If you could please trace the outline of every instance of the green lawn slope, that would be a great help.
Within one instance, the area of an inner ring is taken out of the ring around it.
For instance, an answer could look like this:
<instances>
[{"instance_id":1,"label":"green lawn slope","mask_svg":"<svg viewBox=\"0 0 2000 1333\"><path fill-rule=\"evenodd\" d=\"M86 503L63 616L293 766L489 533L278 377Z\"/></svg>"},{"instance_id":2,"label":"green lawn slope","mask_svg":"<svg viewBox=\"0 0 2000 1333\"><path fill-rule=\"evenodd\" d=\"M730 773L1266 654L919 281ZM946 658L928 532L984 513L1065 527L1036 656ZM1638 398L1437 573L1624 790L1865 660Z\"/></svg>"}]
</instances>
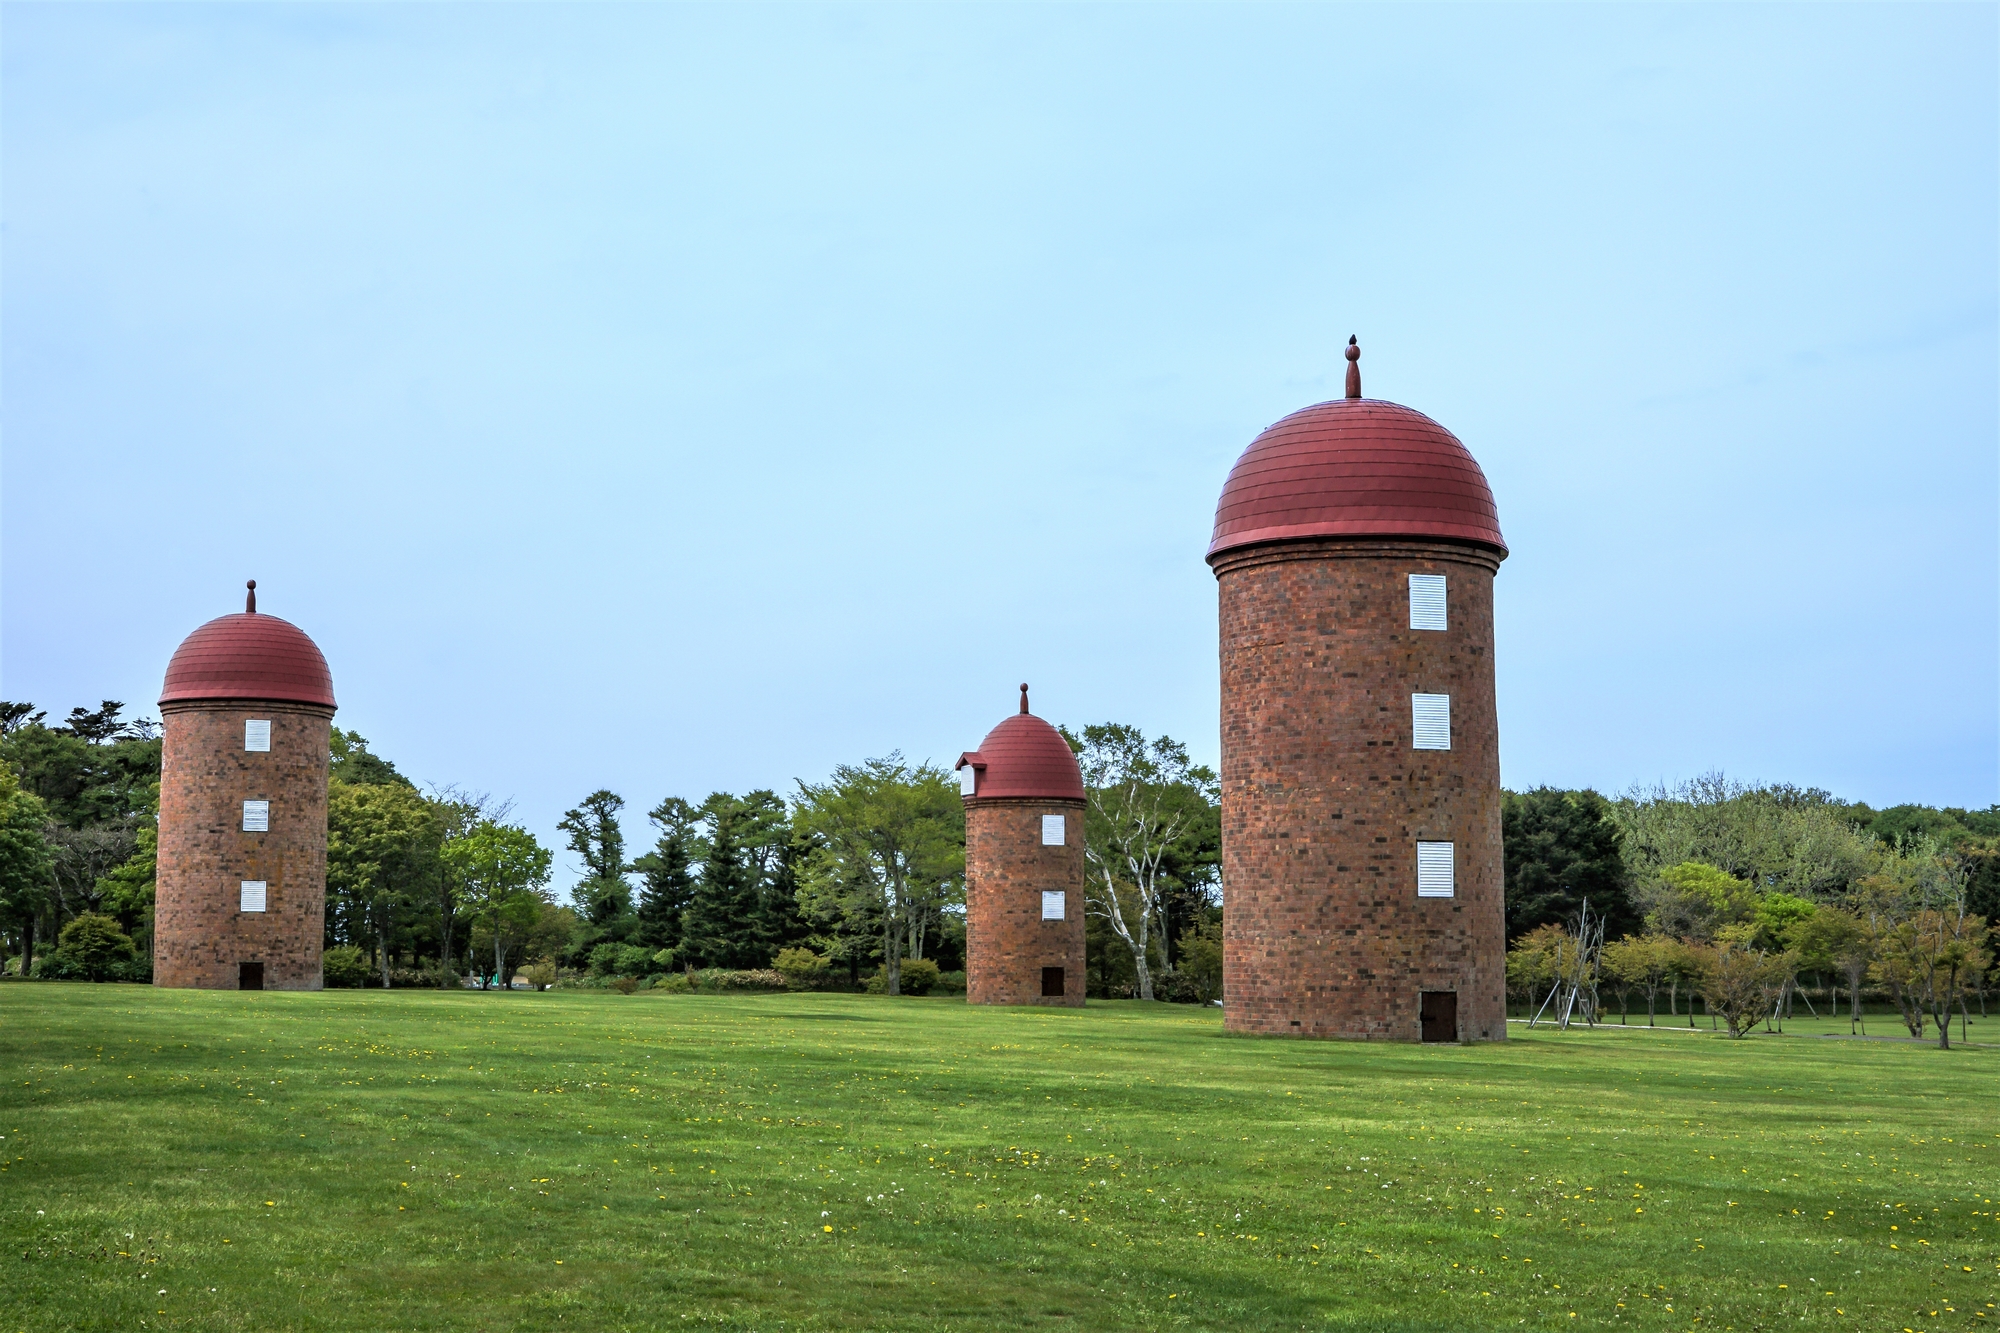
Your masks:
<instances>
[{"instance_id":1,"label":"green lawn slope","mask_svg":"<svg viewBox=\"0 0 2000 1333\"><path fill-rule=\"evenodd\" d=\"M2000 1052L1786 1035L1732 1041L1703 1032L1524 1032L1503 1045L1457 1048L1228 1039L1216 1010L1117 1003L1065 1010L976 1010L951 1000L809 995L727 998L601 993L227 993L59 984L0 985L0 1330L1055 1329L1961 1329L2000 1325Z\"/></svg>"}]
</instances>

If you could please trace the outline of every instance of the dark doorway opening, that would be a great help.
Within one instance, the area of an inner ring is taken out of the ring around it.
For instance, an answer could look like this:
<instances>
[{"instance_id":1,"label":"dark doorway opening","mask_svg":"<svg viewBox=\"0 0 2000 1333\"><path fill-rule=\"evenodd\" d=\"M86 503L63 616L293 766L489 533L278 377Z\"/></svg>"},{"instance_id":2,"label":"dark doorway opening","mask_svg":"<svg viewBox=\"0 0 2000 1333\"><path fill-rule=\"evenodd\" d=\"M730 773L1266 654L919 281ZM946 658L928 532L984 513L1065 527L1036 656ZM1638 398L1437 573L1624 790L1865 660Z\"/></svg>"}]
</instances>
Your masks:
<instances>
[{"instance_id":1,"label":"dark doorway opening","mask_svg":"<svg viewBox=\"0 0 2000 1333\"><path fill-rule=\"evenodd\" d=\"M1458 1041L1457 996L1455 992L1428 992L1421 992L1421 1040L1426 1043L1451 1043Z\"/></svg>"},{"instance_id":2,"label":"dark doorway opening","mask_svg":"<svg viewBox=\"0 0 2000 1333\"><path fill-rule=\"evenodd\" d=\"M1063 967L1043 967L1041 971L1041 996L1047 998L1060 998L1065 996L1065 971Z\"/></svg>"},{"instance_id":3,"label":"dark doorway opening","mask_svg":"<svg viewBox=\"0 0 2000 1333\"><path fill-rule=\"evenodd\" d=\"M264 964L260 961L239 962L239 989L261 991L264 987Z\"/></svg>"}]
</instances>

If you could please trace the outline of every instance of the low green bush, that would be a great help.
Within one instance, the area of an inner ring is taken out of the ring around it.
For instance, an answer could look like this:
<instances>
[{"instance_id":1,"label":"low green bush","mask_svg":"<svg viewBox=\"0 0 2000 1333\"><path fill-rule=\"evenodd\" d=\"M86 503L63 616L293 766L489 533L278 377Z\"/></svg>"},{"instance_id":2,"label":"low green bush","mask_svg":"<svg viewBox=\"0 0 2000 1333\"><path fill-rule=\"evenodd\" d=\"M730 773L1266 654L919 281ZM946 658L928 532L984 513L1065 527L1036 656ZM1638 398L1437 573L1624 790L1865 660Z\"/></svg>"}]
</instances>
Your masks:
<instances>
[{"instance_id":1,"label":"low green bush","mask_svg":"<svg viewBox=\"0 0 2000 1333\"><path fill-rule=\"evenodd\" d=\"M967 986L966 973L962 970L939 972L933 992L943 994L964 994Z\"/></svg>"},{"instance_id":2,"label":"low green bush","mask_svg":"<svg viewBox=\"0 0 2000 1333\"><path fill-rule=\"evenodd\" d=\"M641 985L639 979L628 975L614 978L610 981L610 988L620 994L625 995L630 995L637 991Z\"/></svg>"},{"instance_id":3,"label":"low green bush","mask_svg":"<svg viewBox=\"0 0 2000 1333\"><path fill-rule=\"evenodd\" d=\"M929 994L937 985L942 975L935 962L928 959L907 958L901 961L899 981L900 994L915 996ZM878 968L867 976L865 989L867 993L877 995L886 994L886 979L883 969Z\"/></svg>"},{"instance_id":4,"label":"low green bush","mask_svg":"<svg viewBox=\"0 0 2000 1333\"><path fill-rule=\"evenodd\" d=\"M698 971L666 974L654 981L652 988L670 993L681 994L699 991L711 993L777 992L791 989L785 976L773 969L756 969L742 970L711 968Z\"/></svg>"},{"instance_id":5,"label":"low green bush","mask_svg":"<svg viewBox=\"0 0 2000 1333\"><path fill-rule=\"evenodd\" d=\"M82 913L63 926L58 939L58 948L50 957L51 962L60 957L67 960L67 965L80 970L85 978L94 981L107 980L114 965L133 961L137 956L133 941L123 932L115 918L99 913ZM38 966L36 975L46 975Z\"/></svg>"},{"instance_id":6,"label":"low green bush","mask_svg":"<svg viewBox=\"0 0 2000 1333\"><path fill-rule=\"evenodd\" d=\"M150 985L153 980L153 965L150 956L139 955L129 959L121 960L112 964L108 971L106 979L115 982Z\"/></svg>"},{"instance_id":7,"label":"low green bush","mask_svg":"<svg viewBox=\"0 0 2000 1333\"><path fill-rule=\"evenodd\" d=\"M369 979L371 971L366 954L356 945L333 947L324 951L322 960L323 985L328 988L361 988Z\"/></svg>"},{"instance_id":8,"label":"low green bush","mask_svg":"<svg viewBox=\"0 0 2000 1333\"><path fill-rule=\"evenodd\" d=\"M828 970L827 960L810 949L799 947L781 949L774 962L773 969L783 976L789 988L796 991L807 991L816 989L825 981Z\"/></svg>"},{"instance_id":9,"label":"low green bush","mask_svg":"<svg viewBox=\"0 0 2000 1333\"><path fill-rule=\"evenodd\" d=\"M789 989L786 978L775 970L766 968L743 970L719 969L703 969L695 974L699 988L704 991L783 991Z\"/></svg>"},{"instance_id":10,"label":"low green bush","mask_svg":"<svg viewBox=\"0 0 2000 1333\"><path fill-rule=\"evenodd\" d=\"M31 974L33 978L41 980L70 980L85 981L91 979L88 970L81 962L61 949L35 958Z\"/></svg>"},{"instance_id":11,"label":"low green bush","mask_svg":"<svg viewBox=\"0 0 2000 1333\"><path fill-rule=\"evenodd\" d=\"M626 945L621 947L616 960L616 970L619 974L640 977L648 976L661 969L656 960L656 951L639 945Z\"/></svg>"},{"instance_id":12,"label":"low green bush","mask_svg":"<svg viewBox=\"0 0 2000 1333\"><path fill-rule=\"evenodd\" d=\"M611 941L605 941L592 948L589 953L587 970L590 975L601 978L611 976L619 970L620 955L625 946Z\"/></svg>"}]
</instances>

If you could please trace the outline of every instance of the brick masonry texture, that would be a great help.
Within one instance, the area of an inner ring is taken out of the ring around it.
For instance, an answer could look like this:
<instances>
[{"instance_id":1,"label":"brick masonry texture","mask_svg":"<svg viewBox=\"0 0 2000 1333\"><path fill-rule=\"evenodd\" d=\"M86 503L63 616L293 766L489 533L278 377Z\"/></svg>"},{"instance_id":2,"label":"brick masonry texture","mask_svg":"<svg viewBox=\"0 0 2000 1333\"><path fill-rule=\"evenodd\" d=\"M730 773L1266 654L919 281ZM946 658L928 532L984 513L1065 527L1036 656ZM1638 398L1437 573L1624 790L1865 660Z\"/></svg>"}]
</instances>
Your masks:
<instances>
[{"instance_id":1,"label":"brick masonry texture","mask_svg":"<svg viewBox=\"0 0 2000 1333\"><path fill-rule=\"evenodd\" d=\"M330 721L333 710L302 705L232 701L223 703L169 704L162 708L164 731L155 927L155 986L236 989L241 961L262 962L266 989L318 990L322 987ZM250 798L270 801L268 833L242 832L242 802ZM261 879L268 883L266 912L240 913L240 881ZM246 720L271 720L271 748L267 753L244 750Z\"/></svg>"},{"instance_id":2,"label":"brick masonry texture","mask_svg":"<svg viewBox=\"0 0 2000 1333\"><path fill-rule=\"evenodd\" d=\"M1238 549L1214 558L1220 601L1225 1027L1243 1033L1419 1041L1421 992L1456 991L1460 1040L1504 1040L1504 932L1500 793L1494 684L1492 584L1499 557L1481 548L1419 541L1317 540ZM1451 750L1413 751L1410 695L1420 692L1451 695ZM1456 897L1418 899L1415 860L1418 840L1455 843ZM1412 572L1447 576L1448 631L1410 630L1407 579Z\"/></svg>"},{"instance_id":3,"label":"brick masonry texture","mask_svg":"<svg viewBox=\"0 0 2000 1333\"><path fill-rule=\"evenodd\" d=\"M966 799L967 829L967 1001L974 1004L1083 1006L1085 999L1085 952L1083 802L1040 799ZM1060 813L1066 817L1066 840L1063 846L1044 846L1041 841L1041 816ZM1066 892L1066 918L1060 922L1041 920L1041 895L1044 890ZM1065 996L1044 998L1041 993L1042 967L1064 967Z\"/></svg>"}]
</instances>

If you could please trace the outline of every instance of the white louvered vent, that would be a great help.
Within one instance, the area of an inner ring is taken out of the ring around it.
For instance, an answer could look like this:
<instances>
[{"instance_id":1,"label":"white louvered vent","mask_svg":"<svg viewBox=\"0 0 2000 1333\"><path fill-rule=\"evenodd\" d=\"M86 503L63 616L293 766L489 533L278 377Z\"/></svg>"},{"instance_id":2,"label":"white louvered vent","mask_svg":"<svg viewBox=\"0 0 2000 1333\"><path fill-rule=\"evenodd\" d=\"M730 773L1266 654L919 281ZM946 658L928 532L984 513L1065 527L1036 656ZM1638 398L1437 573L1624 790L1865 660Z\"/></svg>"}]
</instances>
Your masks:
<instances>
[{"instance_id":1,"label":"white louvered vent","mask_svg":"<svg viewBox=\"0 0 2000 1333\"><path fill-rule=\"evenodd\" d=\"M1041 820L1042 846L1058 846L1065 845L1066 837L1066 820L1064 815L1044 815Z\"/></svg>"},{"instance_id":2,"label":"white louvered vent","mask_svg":"<svg viewBox=\"0 0 2000 1333\"><path fill-rule=\"evenodd\" d=\"M1418 841L1417 846L1417 893L1420 898L1450 898L1455 896L1454 844L1450 842L1430 842Z\"/></svg>"},{"instance_id":3,"label":"white louvered vent","mask_svg":"<svg viewBox=\"0 0 2000 1333\"><path fill-rule=\"evenodd\" d=\"M1058 921L1066 919L1066 891L1042 891L1042 902L1041 920L1049 921Z\"/></svg>"},{"instance_id":4,"label":"white louvered vent","mask_svg":"<svg viewBox=\"0 0 2000 1333\"><path fill-rule=\"evenodd\" d=\"M959 769L960 792L963 797L971 797L976 796L977 771L973 765L968 763Z\"/></svg>"},{"instance_id":5,"label":"white louvered vent","mask_svg":"<svg viewBox=\"0 0 2000 1333\"><path fill-rule=\"evenodd\" d=\"M242 821L242 832L261 832L268 831L269 823L269 802L264 800L245 800L243 804Z\"/></svg>"},{"instance_id":6,"label":"white louvered vent","mask_svg":"<svg viewBox=\"0 0 2000 1333\"><path fill-rule=\"evenodd\" d=\"M263 913L266 909L267 886L265 881L253 881L245 880L240 883L240 911Z\"/></svg>"},{"instance_id":7,"label":"white louvered vent","mask_svg":"<svg viewBox=\"0 0 2000 1333\"><path fill-rule=\"evenodd\" d=\"M271 729L271 720L246 720L244 749L249 752L266 752L270 751Z\"/></svg>"},{"instance_id":8,"label":"white louvered vent","mask_svg":"<svg viewBox=\"0 0 2000 1333\"><path fill-rule=\"evenodd\" d=\"M1410 628L1417 630L1445 631L1447 626L1446 576L1437 575L1410 574L1409 578Z\"/></svg>"},{"instance_id":9,"label":"white louvered vent","mask_svg":"<svg viewBox=\"0 0 2000 1333\"><path fill-rule=\"evenodd\" d=\"M1413 748L1421 750L1451 750L1450 699L1449 694L1428 694L1418 693L1412 695Z\"/></svg>"}]
</instances>

